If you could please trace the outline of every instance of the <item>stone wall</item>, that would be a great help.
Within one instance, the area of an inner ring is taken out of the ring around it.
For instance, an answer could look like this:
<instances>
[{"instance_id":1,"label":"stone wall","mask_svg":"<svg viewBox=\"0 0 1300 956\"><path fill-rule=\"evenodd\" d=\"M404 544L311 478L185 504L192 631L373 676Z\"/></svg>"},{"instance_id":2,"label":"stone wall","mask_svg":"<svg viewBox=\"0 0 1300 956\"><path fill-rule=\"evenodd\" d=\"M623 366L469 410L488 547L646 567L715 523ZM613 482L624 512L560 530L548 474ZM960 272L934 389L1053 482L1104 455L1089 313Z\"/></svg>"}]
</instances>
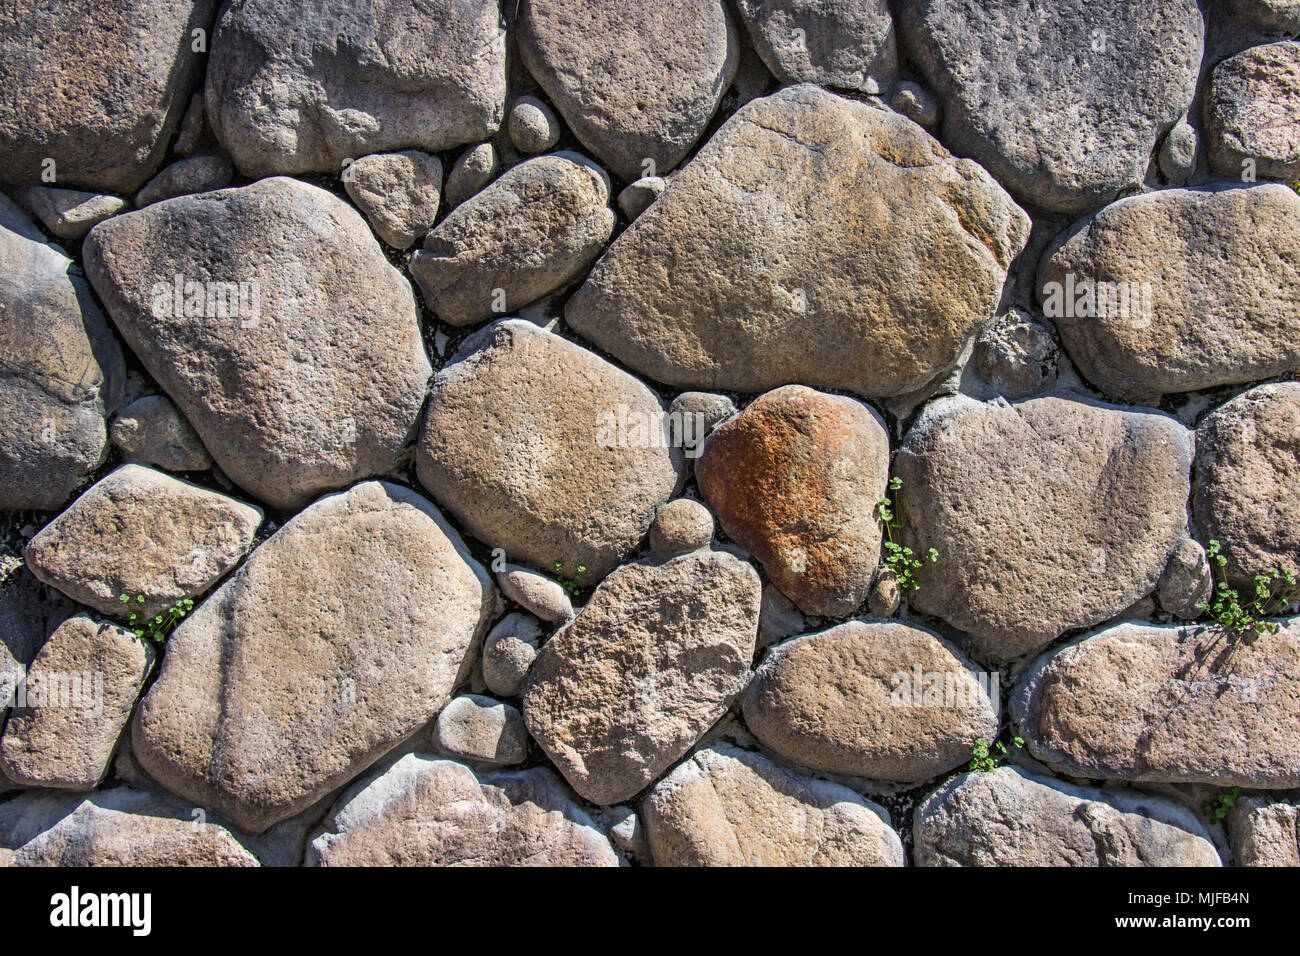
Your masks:
<instances>
[{"instance_id":1,"label":"stone wall","mask_svg":"<svg viewBox=\"0 0 1300 956\"><path fill-rule=\"evenodd\" d=\"M1300 8L1294 0L391 0L14 1L0 29L0 864L387 865L1300 865L1300 823Z\"/></svg>"}]
</instances>

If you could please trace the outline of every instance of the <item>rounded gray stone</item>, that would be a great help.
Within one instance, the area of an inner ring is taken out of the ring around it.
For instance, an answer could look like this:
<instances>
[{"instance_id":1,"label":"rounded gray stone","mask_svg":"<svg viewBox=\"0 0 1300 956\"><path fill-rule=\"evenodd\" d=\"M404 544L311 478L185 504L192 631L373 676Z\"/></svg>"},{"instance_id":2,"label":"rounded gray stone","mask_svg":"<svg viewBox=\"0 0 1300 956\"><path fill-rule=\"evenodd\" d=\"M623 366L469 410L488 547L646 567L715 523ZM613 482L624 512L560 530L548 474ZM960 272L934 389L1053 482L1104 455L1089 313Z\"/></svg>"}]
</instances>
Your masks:
<instances>
[{"instance_id":1,"label":"rounded gray stone","mask_svg":"<svg viewBox=\"0 0 1300 956\"><path fill-rule=\"evenodd\" d=\"M545 152L555 145L562 133L558 119L550 108L541 100L532 96L521 96L513 103L507 118L507 130L514 146L523 153L532 155Z\"/></svg>"}]
</instances>

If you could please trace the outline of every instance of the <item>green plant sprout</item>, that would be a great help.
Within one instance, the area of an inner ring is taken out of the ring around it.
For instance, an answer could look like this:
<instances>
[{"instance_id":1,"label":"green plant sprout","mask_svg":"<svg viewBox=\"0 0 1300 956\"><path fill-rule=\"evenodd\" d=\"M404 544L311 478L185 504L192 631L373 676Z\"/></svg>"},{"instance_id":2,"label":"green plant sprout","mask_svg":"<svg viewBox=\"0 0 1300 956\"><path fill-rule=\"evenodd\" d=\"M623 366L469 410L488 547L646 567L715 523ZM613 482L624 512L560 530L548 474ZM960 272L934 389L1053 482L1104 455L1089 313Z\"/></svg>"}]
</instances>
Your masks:
<instances>
[{"instance_id":1,"label":"green plant sprout","mask_svg":"<svg viewBox=\"0 0 1300 956\"><path fill-rule=\"evenodd\" d=\"M128 610L132 603L130 596L122 593L120 600L125 606L127 622L137 639L160 645L164 643L169 635L190 612L195 603L190 599L183 599L175 603L163 613L150 617L133 610ZM145 597L139 594L133 603L140 604L145 603Z\"/></svg>"},{"instance_id":2,"label":"green plant sprout","mask_svg":"<svg viewBox=\"0 0 1300 956\"><path fill-rule=\"evenodd\" d=\"M563 574L563 562L557 561L554 566L555 572L563 589L572 596L577 596L580 590L580 586L578 579L586 570L585 565L578 565L576 569L576 573L572 579L566 578Z\"/></svg>"},{"instance_id":3,"label":"green plant sprout","mask_svg":"<svg viewBox=\"0 0 1300 956\"><path fill-rule=\"evenodd\" d=\"M1234 634L1261 632L1274 633L1279 629L1276 622L1266 620L1269 616L1284 612L1300 599L1300 587L1295 570L1276 567L1254 577L1254 597L1243 605L1239 592L1228 583L1224 569L1226 562L1219 540L1211 540L1206 550L1211 566L1212 577L1217 576L1211 596L1199 606L1220 628Z\"/></svg>"},{"instance_id":4,"label":"green plant sprout","mask_svg":"<svg viewBox=\"0 0 1300 956\"><path fill-rule=\"evenodd\" d=\"M1215 799L1205 805L1204 809L1207 816L1216 822L1221 822L1227 817L1231 809L1240 796L1240 787L1232 787L1219 794Z\"/></svg>"},{"instance_id":5,"label":"green plant sprout","mask_svg":"<svg viewBox=\"0 0 1300 956\"><path fill-rule=\"evenodd\" d=\"M919 590L915 575L924 565L922 558L914 554L912 549L901 545L895 540L894 531L901 531L903 526L896 516L893 499L888 495L881 498L876 507L877 519L881 521L887 539L883 542L885 564L896 579L900 592ZM896 497L902 486L902 479L896 476L889 480L888 492ZM923 557L931 563L937 562L939 554L935 548L929 548Z\"/></svg>"},{"instance_id":6,"label":"green plant sprout","mask_svg":"<svg viewBox=\"0 0 1300 956\"><path fill-rule=\"evenodd\" d=\"M1000 741L996 742L992 751L987 741L980 739L975 742L972 751L972 757L968 767L968 772L979 773L990 772L997 769L1005 763L1010 753L1007 747ZM1015 748L1022 748L1024 744L1023 737L1015 736L1012 741Z\"/></svg>"}]
</instances>

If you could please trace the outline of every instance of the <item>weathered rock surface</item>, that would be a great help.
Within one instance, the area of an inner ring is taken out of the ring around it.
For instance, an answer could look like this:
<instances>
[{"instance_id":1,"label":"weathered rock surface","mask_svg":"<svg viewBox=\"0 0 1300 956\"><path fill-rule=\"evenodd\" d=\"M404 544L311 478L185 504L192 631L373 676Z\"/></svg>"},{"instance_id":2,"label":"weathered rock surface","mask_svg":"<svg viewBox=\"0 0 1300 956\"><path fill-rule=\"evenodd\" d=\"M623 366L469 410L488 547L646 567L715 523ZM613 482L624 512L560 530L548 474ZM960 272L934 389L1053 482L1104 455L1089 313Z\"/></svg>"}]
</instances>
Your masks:
<instances>
[{"instance_id":1,"label":"weathered rock surface","mask_svg":"<svg viewBox=\"0 0 1300 956\"><path fill-rule=\"evenodd\" d=\"M672 501L659 508L650 529L650 542L652 550L657 554L667 556L688 553L707 546L712 539L714 527L713 514L700 502L685 498Z\"/></svg>"},{"instance_id":2,"label":"weathered rock surface","mask_svg":"<svg viewBox=\"0 0 1300 956\"><path fill-rule=\"evenodd\" d=\"M1190 810L1169 800L1135 792L1112 791L1074 786L1007 766L990 772L965 774L952 779L928 797L915 811L914 830L916 862L923 866L1222 866L1208 833Z\"/></svg>"},{"instance_id":3,"label":"weathered rock surface","mask_svg":"<svg viewBox=\"0 0 1300 956\"><path fill-rule=\"evenodd\" d=\"M665 446L662 404L646 386L592 353L524 320L506 320L492 325L465 340L458 355L435 377L416 456L419 481L476 536L514 559L549 568L561 563L561 573L586 586L609 572L646 534L657 507L671 498L685 469L680 449Z\"/></svg>"},{"instance_id":4,"label":"weathered rock surface","mask_svg":"<svg viewBox=\"0 0 1300 956\"><path fill-rule=\"evenodd\" d=\"M505 564L498 573L497 578L503 594L537 617L549 622L565 621L573 616L573 606L568 594L560 583L546 576L519 565Z\"/></svg>"},{"instance_id":5,"label":"weathered rock surface","mask_svg":"<svg viewBox=\"0 0 1300 956\"><path fill-rule=\"evenodd\" d=\"M434 740L439 749L453 758L484 764L502 766L522 763L528 754L528 734L519 711L514 707L483 696L473 694L454 698L440 713L434 726Z\"/></svg>"},{"instance_id":6,"label":"weathered rock surface","mask_svg":"<svg viewBox=\"0 0 1300 956\"><path fill-rule=\"evenodd\" d=\"M1300 42L1280 42L1253 47L1218 64L1212 74L1205 108L1212 166L1225 177L1238 179L1251 170L1261 178L1273 178L1293 182L1300 177Z\"/></svg>"},{"instance_id":7,"label":"weathered rock surface","mask_svg":"<svg viewBox=\"0 0 1300 956\"><path fill-rule=\"evenodd\" d=\"M386 865L462 866L619 866L621 859L592 819L574 802L558 778L546 768L480 775L460 763L413 754L402 758L384 773L349 789L327 822L327 828L309 846L307 863L328 866Z\"/></svg>"},{"instance_id":8,"label":"weathered rock surface","mask_svg":"<svg viewBox=\"0 0 1300 956\"><path fill-rule=\"evenodd\" d=\"M1175 548L1157 584L1156 597L1164 610L1180 618L1191 620L1201 616L1200 605L1210 597L1214 587L1210 564L1205 549L1193 539L1185 538Z\"/></svg>"},{"instance_id":9,"label":"weathered rock surface","mask_svg":"<svg viewBox=\"0 0 1300 956\"><path fill-rule=\"evenodd\" d=\"M32 573L77 601L112 616L123 617L128 610L152 618L179 600L201 595L236 565L251 546L263 515L259 509L221 494L136 464L122 466L93 486L37 534L23 552ZM129 603L119 600L126 593Z\"/></svg>"},{"instance_id":10,"label":"weathered rock surface","mask_svg":"<svg viewBox=\"0 0 1300 956\"><path fill-rule=\"evenodd\" d=\"M736 71L738 53L735 29L721 0L663 0L653 4L616 0L594 4L579 0L531 0L520 11L517 36L522 59L579 140L622 179L630 181L642 176L663 174L678 164L701 136Z\"/></svg>"},{"instance_id":11,"label":"weathered rock surface","mask_svg":"<svg viewBox=\"0 0 1300 956\"><path fill-rule=\"evenodd\" d=\"M485 640L481 660L481 666L485 684L492 693L505 697L518 697L524 686L530 669L536 658L542 635L541 622L529 615L516 612L508 615L495 625Z\"/></svg>"},{"instance_id":12,"label":"weathered rock surface","mask_svg":"<svg viewBox=\"0 0 1300 956\"><path fill-rule=\"evenodd\" d=\"M796 0L780 3L768 3L763 0L738 0L737 9L763 62L783 84L812 83L823 86L840 87L876 94L888 89L898 72L895 29L886 0Z\"/></svg>"},{"instance_id":13,"label":"weathered rock surface","mask_svg":"<svg viewBox=\"0 0 1300 956\"><path fill-rule=\"evenodd\" d=\"M886 491L889 466L889 437L882 419L872 408L858 401L793 384L765 394L711 434L695 467L701 495L716 512L726 534L760 561L771 580L807 614L838 616L850 615L865 599L877 566L882 531L874 508Z\"/></svg>"},{"instance_id":14,"label":"weathered rock surface","mask_svg":"<svg viewBox=\"0 0 1300 956\"><path fill-rule=\"evenodd\" d=\"M903 480L897 507L904 523L903 537L917 553L936 546L939 559L916 574L920 588L908 595L912 606L966 632L965 649L980 660L1002 662L1037 651L1068 630L1101 623L1152 592L1176 544L1185 537L1192 445L1190 433L1172 417L1150 410L1125 410L1060 393L1013 403L982 404L963 396L938 401L926 410L909 431L895 460L895 473Z\"/></svg>"},{"instance_id":15,"label":"weathered rock surface","mask_svg":"<svg viewBox=\"0 0 1300 956\"><path fill-rule=\"evenodd\" d=\"M1300 0L1229 0L1229 5L1237 16L1250 23L1266 29L1282 31L1300 32Z\"/></svg>"},{"instance_id":16,"label":"weathered rock surface","mask_svg":"<svg viewBox=\"0 0 1300 956\"><path fill-rule=\"evenodd\" d=\"M294 517L253 553L237 574L194 611L171 636L160 676L142 702L133 725L133 750L143 769L170 789L227 816L242 828L255 833L300 811L352 778L428 722L447 702L454 687L466 679L478 639L489 620L493 597L489 573L471 559L457 534L430 503L407 489L370 481L322 499Z\"/></svg>"},{"instance_id":17,"label":"weathered rock surface","mask_svg":"<svg viewBox=\"0 0 1300 956\"><path fill-rule=\"evenodd\" d=\"M813 769L868 778L914 783L927 780L968 761L974 741L994 739L999 727L998 678L980 672L957 648L928 630L899 623L853 621L825 631L798 637L772 648L747 689L744 699L745 726L761 741L783 758Z\"/></svg>"},{"instance_id":18,"label":"weathered rock surface","mask_svg":"<svg viewBox=\"0 0 1300 956\"><path fill-rule=\"evenodd\" d=\"M362 157L349 165L343 176L345 189L383 241L397 249L406 249L429 232L436 218L439 207L443 174L441 161L436 157L414 149L400 152L377 154Z\"/></svg>"},{"instance_id":19,"label":"weathered rock surface","mask_svg":"<svg viewBox=\"0 0 1300 956\"><path fill-rule=\"evenodd\" d=\"M666 180L661 177L653 176L638 179L623 189L618 196L618 205L629 221L634 220L660 196L666 187Z\"/></svg>"},{"instance_id":20,"label":"weathered rock surface","mask_svg":"<svg viewBox=\"0 0 1300 956\"><path fill-rule=\"evenodd\" d=\"M1300 195L1280 184L1162 190L1118 201L1070 230L1045 254L1039 277L1039 297L1046 315L1056 323L1067 352L1090 383L1117 398L1146 400L1159 395L1257 381L1300 367L1300 319L1293 305L1300 296L1300 265L1292 254L1300 241Z\"/></svg>"},{"instance_id":21,"label":"weathered rock surface","mask_svg":"<svg viewBox=\"0 0 1300 956\"><path fill-rule=\"evenodd\" d=\"M443 320L455 325L471 324L522 307L570 282L593 260L609 240L615 221L609 206L609 184L603 173L578 154L560 153L523 162L461 204L425 238L422 248L411 257L411 272L420 285L426 304Z\"/></svg>"},{"instance_id":22,"label":"weathered rock surface","mask_svg":"<svg viewBox=\"0 0 1300 956\"><path fill-rule=\"evenodd\" d=\"M1277 566L1300 574L1300 383L1288 382L1260 386L1243 393L1207 416L1196 430L1197 452L1193 491L1193 515L1206 540L1218 540L1227 563L1222 569L1229 579L1253 595L1253 577Z\"/></svg>"},{"instance_id":23,"label":"weathered rock surface","mask_svg":"<svg viewBox=\"0 0 1300 956\"><path fill-rule=\"evenodd\" d=\"M59 592L43 584L24 565L0 570L0 720L13 698L13 694L28 665L58 626L81 609Z\"/></svg>"},{"instance_id":24,"label":"weathered rock surface","mask_svg":"<svg viewBox=\"0 0 1300 956\"><path fill-rule=\"evenodd\" d=\"M223 155L206 154L185 158L166 167L150 180L135 196L135 206L140 208L168 199L190 194L216 190L230 186L234 179L234 171L230 160Z\"/></svg>"},{"instance_id":25,"label":"weathered rock surface","mask_svg":"<svg viewBox=\"0 0 1300 956\"><path fill-rule=\"evenodd\" d=\"M683 445L687 450L696 452L703 441L716 427L736 413L736 406L727 395L696 391L688 391L677 394L670 406L670 414L681 423L680 428L683 439Z\"/></svg>"},{"instance_id":26,"label":"weathered rock surface","mask_svg":"<svg viewBox=\"0 0 1300 956\"><path fill-rule=\"evenodd\" d=\"M1279 789L1300 787L1300 713L1294 704L1300 693L1300 618L1282 619L1279 632L1260 634L1252 640L1228 638L1216 628L1185 629L1128 622L1091 634L1041 658L1022 676L1011 702L1012 712L1033 755L1058 772L1081 777Z\"/></svg>"},{"instance_id":27,"label":"weathered rock surface","mask_svg":"<svg viewBox=\"0 0 1300 956\"><path fill-rule=\"evenodd\" d=\"M104 462L107 452L106 417L120 404L125 378L122 355L84 281L61 250L45 241L42 235L14 204L0 196L0 508L54 510L64 505L81 483Z\"/></svg>"},{"instance_id":28,"label":"weathered rock surface","mask_svg":"<svg viewBox=\"0 0 1300 956\"><path fill-rule=\"evenodd\" d=\"M415 428L431 369L423 348L413 291L399 272L389 264L362 217L345 202L319 188L287 178L271 178L243 187L168 201L106 221L91 231L84 245L87 272L126 341L189 420L224 473L257 498L286 511L304 505L321 492L392 469Z\"/></svg>"},{"instance_id":29,"label":"weathered rock surface","mask_svg":"<svg viewBox=\"0 0 1300 956\"><path fill-rule=\"evenodd\" d=\"M147 395L124 405L110 426L110 440L127 462L137 462L169 470L183 472L208 470L214 463L194 429L170 400L161 395Z\"/></svg>"},{"instance_id":30,"label":"weathered rock surface","mask_svg":"<svg viewBox=\"0 0 1300 956\"><path fill-rule=\"evenodd\" d=\"M903 80L898 83L890 101L891 106L896 110L931 133L935 132L940 116L940 107L932 93L922 85L911 81Z\"/></svg>"},{"instance_id":31,"label":"weathered rock surface","mask_svg":"<svg viewBox=\"0 0 1300 956\"><path fill-rule=\"evenodd\" d=\"M445 186L445 197L448 207L456 207L486 186L496 174L498 167L498 158L496 150L491 142L478 144L468 149L455 160L448 173Z\"/></svg>"},{"instance_id":32,"label":"weathered rock surface","mask_svg":"<svg viewBox=\"0 0 1300 956\"><path fill-rule=\"evenodd\" d=\"M18 189L13 196L22 207L40 220L50 232L60 239L79 239L97 223L125 210L127 203L120 197L90 192L37 186Z\"/></svg>"},{"instance_id":33,"label":"weathered rock surface","mask_svg":"<svg viewBox=\"0 0 1300 956\"><path fill-rule=\"evenodd\" d=\"M1200 136L1196 129L1181 119L1164 139L1158 154L1158 162L1162 172L1175 185L1186 182L1195 171L1200 150Z\"/></svg>"},{"instance_id":34,"label":"weathered rock surface","mask_svg":"<svg viewBox=\"0 0 1300 956\"><path fill-rule=\"evenodd\" d=\"M1015 308L992 319L980 333L975 346L971 364L982 380L998 393L1010 399L1025 397L1050 387L1056 377L1058 349L1049 331L1029 313L1021 309Z\"/></svg>"},{"instance_id":35,"label":"weathered rock surface","mask_svg":"<svg viewBox=\"0 0 1300 956\"><path fill-rule=\"evenodd\" d=\"M1230 841L1239 866L1268 867L1300 867L1300 806L1293 802L1272 802L1265 798L1249 796L1238 799L1229 813L1227 824Z\"/></svg>"},{"instance_id":36,"label":"weathered rock surface","mask_svg":"<svg viewBox=\"0 0 1300 956\"><path fill-rule=\"evenodd\" d=\"M808 386L842 388L870 397L912 393L953 367L976 329L993 314L1011 261L1026 243L1030 222L995 182L974 163L954 159L919 127L900 116L805 85L750 102L726 122L652 205L615 241L565 308L568 325L629 365L667 385L758 392L797 381Z\"/></svg>"},{"instance_id":37,"label":"weathered rock surface","mask_svg":"<svg viewBox=\"0 0 1300 956\"><path fill-rule=\"evenodd\" d=\"M35 793L22 795L0 807L0 844L14 848L10 866L258 866L258 860L227 827L209 819L207 813L170 796L121 787L88 795L84 798Z\"/></svg>"},{"instance_id":38,"label":"weathered rock surface","mask_svg":"<svg viewBox=\"0 0 1300 956\"><path fill-rule=\"evenodd\" d=\"M655 864L662 866L904 866L906 861L900 839L890 826L888 812L846 787L797 774L755 753L720 742L691 756L655 786L643 802L643 817Z\"/></svg>"},{"instance_id":39,"label":"weathered rock surface","mask_svg":"<svg viewBox=\"0 0 1300 956\"><path fill-rule=\"evenodd\" d=\"M943 140L959 153L977 160L1019 199L1051 211L1082 213L1111 201L1122 189L1142 182L1156 142L1191 106L1203 52L1205 26L1196 0L1012 0L991 5L954 0L921 0L899 8L902 35L943 105Z\"/></svg>"},{"instance_id":40,"label":"weathered rock surface","mask_svg":"<svg viewBox=\"0 0 1300 956\"><path fill-rule=\"evenodd\" d=\"M550 108L542 100L532 96L521 96L511 107L507 120L507 129L514 147L526 154L537 154L545 152L555 145L562 131L558 119Z\"/></svg>"},{"instance_id":41,"label":"weathered rock surface","mask_svg":"<svg viewBox=\"0 0 1300 956\"><path fill-rule=\"evenodd\" d=\"M61 625L39 651L27 671L19 707L12 712L0 738L0 773L22 786L91 791L102 781L154 660L154 649L128 631L111 624L94 622L88 615L76 615Z\"/></svg>"},{"instance_id":42,"label":"weathered rock surface","mask_svg":"<svg viewBox=\"0 0 1300 956\"><path fill-rule=\"evenodd\" d=\"M522 706L529 732L580 795L597 804L613 804L634 796L688 751L721 716L749 679L759 615L761 584L754 568L726 552L708 551L683 556L664 562L625 565L602 582L578 616L544 645L533 667Z\"/></svg>"},{"instance_id":43,"label":"weathered rock surface","mask_svg":"<svg viewBox=\"0 0 1300 956\"><path fill-rule=\"evenodd\" d=\"M0 20L0 91L0 182L9 185L53 184L130 193L146 181L161 161L200 74L202 57L191 42L193 30L209 31L218 5L216 0L125 0L109 5L90 0L68 0L53 6L40 0L14 0Z\"/></svg>"},{"instance_id":44,"label":"weathered rock surface","mask_svg":"<svg viewBox=\"0 0 1300 956\"><path fill-rule=\"evenodd\" d=\"M346 158L413 147L430 153L489 138L503 122L506 88L506 39L499 4L490 0L396 0L378 6L335 0L237 0L224 9L215 33L206 84L207 112L217 135L243 173L253 178L279 174L338 171Z\"/></svg>"}]
</instances>

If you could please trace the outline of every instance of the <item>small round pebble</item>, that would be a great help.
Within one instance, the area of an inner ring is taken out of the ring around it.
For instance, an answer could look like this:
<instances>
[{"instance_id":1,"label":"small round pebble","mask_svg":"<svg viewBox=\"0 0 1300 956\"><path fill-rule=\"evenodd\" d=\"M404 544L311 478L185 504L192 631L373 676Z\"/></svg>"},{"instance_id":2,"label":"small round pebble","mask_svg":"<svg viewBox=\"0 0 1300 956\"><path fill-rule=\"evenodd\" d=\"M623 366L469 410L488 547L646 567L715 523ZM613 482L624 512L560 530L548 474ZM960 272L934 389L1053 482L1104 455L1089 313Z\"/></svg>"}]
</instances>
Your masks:
<instances>
[{"instance_id":1,"label":"small round pebble","mask_svg":"<svg viewBox=\"0 0 1300 956\"><path fill-rule=\"evenodd\" d=\"M625 187L618 196L618 204L629 220L634 220L660 196L666 187L666 182L662 177L654 176L640 179Z\"/></svg>"},{"instance_id":2,"label":"small round pebble","mask_svg":"<svg viewBox=\"0 0 1300 956\"><path fill-rule=\"evenodd\" d=\"M454 698L437 717L434 729L434 742L439 750L454 757L485 764L503 766L521 763L527 756L528 736L520 710L489 697L471 694Z\"/></svg>"},{"instance_id":3,"label":"small round pebble","mask_svg":"<svg viewBox=\"0 0 1300 956\"><path fill-rule=\"evenodd\" d=\"M706 436L724 421L736 413L736 406L727 396L713 393L692 391L679 394L671 404L670 415L681 435L684 449L690 451L698 447Z\"/></svg>"},{"instance_id":4,"label":"small round pebble","mask_svg":"<svg viewBox=\"0 0 1300 956\"><path fill-rule=\"evenodd\" d=\"M470 198L486 186L495 177L498 167L498 155L492 143L484 142L468 149L453 163L444 183L444 197L448 207L454 207Z\"/></svg>"},{"instance_id":5,"label":"small round pebble","mask_svg":"<svg viewBox=\"0 0 1300 956\"><path fill-rule=\"evenodd\" d=\"M689 499L678 499L663 505L658 511L650 528L650 545L656 553L665 556L672 556L692 552L708 545L713 536L714 518L708 508L699 502Z\"/></svg>"},{"instance_id":6,"label":"small round pebble","mask_svg":"<svg viewBox=\"0 0 1300 956\"><path fill-rule=\"evenodd\" d=\"M544 621L559 622L573 617L574 612L570 598L560 583L533 570L514 564L506 564L497 575L499 585L505 596Z\"/></svg>"},{"instance_id":7,"label":"small round pebble","mask_svg":"<svg viewBox=\"0 0 1300 956\"><path fill-rule=\"evenodd\" d=\"M481 661L482 676L488 690L503 697L516 697L521 692L537 654L542 634L541 622L530 615L516 612L506 616L494 627L485 640Z\"/></svg>"},{"instance_id":8,"label":"small round pebble","mask_svg":"<svg viewBox=\"0 0 1300 956\"><path fill-rule=\"evenodd\" d=\"M894 109L927 130L933 130L938 123L939 109L936 99L927 89L912 81L901 81L892 96L891 103Z\"/></svg>"},{"instance_id":9,"label":"small round pebble","mask_svg":"<svg viewBox=\"0 0 1300 956\"><path fill-rule=\"evenodd\" d=\"M1195 170L1199 143L1197 131L1183 119L1168 134L1161 145L1158 155L1158 160L1161 171L1170 182L1177 183L1186 182Z\"/></svg>"},{"instance_id":10,"label":"small round pebble","mask_svg":"<svg viewBox=\"0 0 1300 956\"><path fill-rule=\"evenodd\" d=\"M160 395L148 395L133 401L121 409L110 428L110 440L128 462L137 462L176 472L204 471L213 466L213 460L190 424L171 401Z\"/></svg>"},{"instance_id":11,"label":"small round pebble","mask_svg":"<svg viewBox=\"0 0 1300 956\"><path fill-rule=\"evenodd\" d=\"M560 124L553 111L543 102L533 96L521 96L513 105L508 116L507 127L511 141L517 149L526 154L536 154L544 152L555 145L560 135Z\"/></svg>"},{"instance_id":12,"label":"small round pebble","mask_svg":"<svg viewBox=\"0 0 1300 956\"><path fill-rule=\"evenodd\" d=\"M878 576L871 589L868 599L868 606L873 616L883 618L891 617L900 609L902 594L896 578L892 573L885 573Z\"/></svg>"}]
</instances>

